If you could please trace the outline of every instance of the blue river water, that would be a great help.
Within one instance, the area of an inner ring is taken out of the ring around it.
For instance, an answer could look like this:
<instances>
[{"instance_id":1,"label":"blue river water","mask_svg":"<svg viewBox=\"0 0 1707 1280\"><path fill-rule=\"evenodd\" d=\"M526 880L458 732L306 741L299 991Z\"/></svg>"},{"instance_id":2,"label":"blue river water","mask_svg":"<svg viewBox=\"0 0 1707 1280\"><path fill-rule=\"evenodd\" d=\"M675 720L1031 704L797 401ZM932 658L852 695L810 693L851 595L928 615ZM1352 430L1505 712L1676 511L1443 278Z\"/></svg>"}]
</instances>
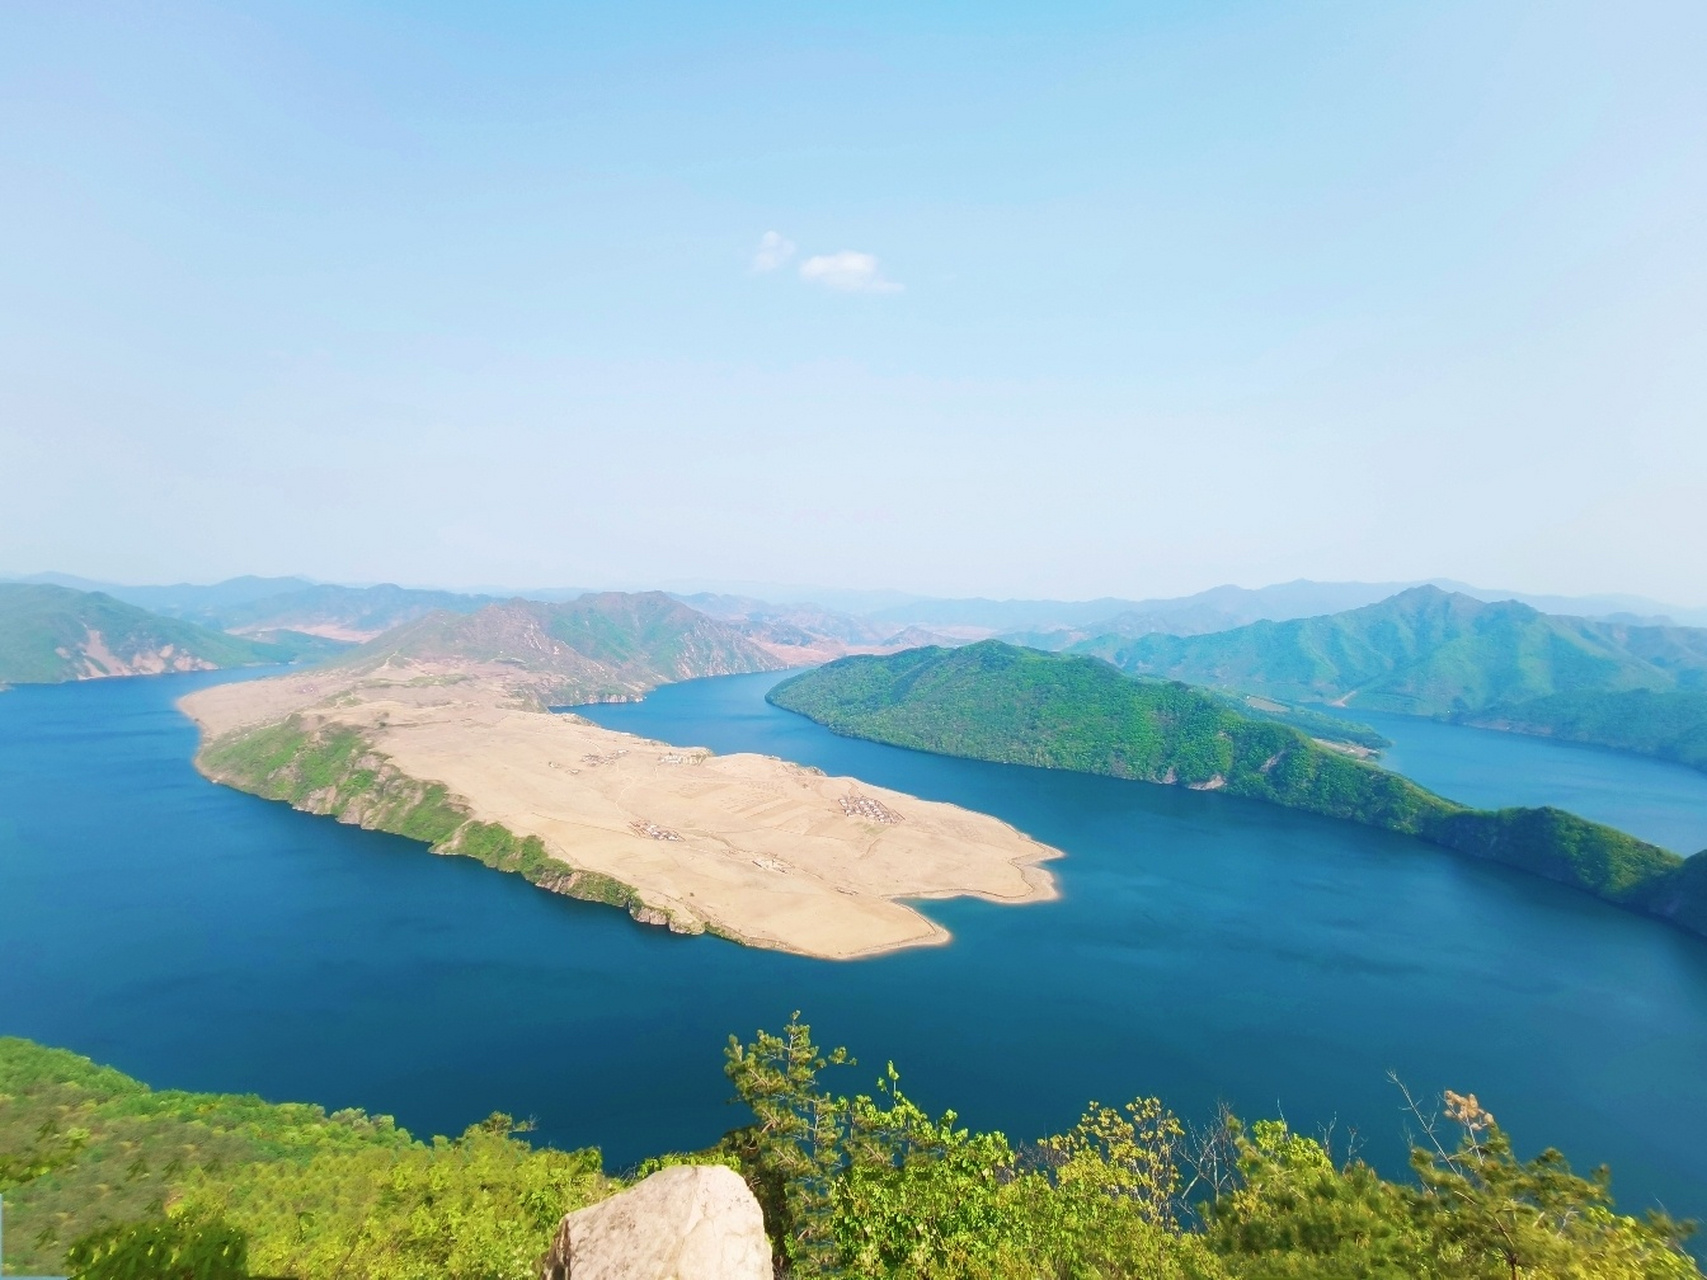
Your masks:
<instances>
[{"instance_id":1,"label":"blue river water","mask_svg":"<svg viewBox=\"0 0 1707 1280\"><path fill-rule=\"evenodd\" d=\"M661 689L643 704L584 709L604 723L687 745L758 750L996 814L1060 849L1061 900L1019 908L957 900L924 906L955 933L953 945L839 965L674 936L394 837L353 829L206 783L190 767L195 732L171 704L214 674L16 689L0 695L0 1031L75 1049L161 1086L244 1091L392 1114L417 1133L455 1132L497 1109L536 1120L541 1141L602 1147L613 1167L665 1149L701 1146L741 1119L719 1070L723 1041L803 1010L820 1036L861 1056L840 1087L864 1088L891 1057L919 1102L1025 1139L1070 1125L1084 1102L1155 1093L1187 1117L1205 1119L1222 1099L1247 1117L1284 1113L1297 1128L1357 1132L1363 1154L1391 1173L1404 1171L1405 1121L1389 1070L1416 1091L1475 1090L1528 1153L1556 1144L1581 1168L1610 1162L1621 1204L1707 1217L1707 942L1559 887L1394 836L1216 795L924 755L836 737L761 700L774 675L701 681Z\"/></svg>"},{"instance_id":2,"label":"blue river water","mask_svg":"<svg viewBox=\"0 0 1707 1280\"><path fill-rule=\"evenodd\" d=\"M1686 856L1707 848L1707 773L1681 765L1587 745L1555 742L1547 738L1459 726L1423 718L1387 713L1358 712L1350 717L1368 724L1394 743L1381 754L1383 765L1410 777L1439 794L1481 808L1554 805L1621 829Z\"/></svg>"}]
</instances>

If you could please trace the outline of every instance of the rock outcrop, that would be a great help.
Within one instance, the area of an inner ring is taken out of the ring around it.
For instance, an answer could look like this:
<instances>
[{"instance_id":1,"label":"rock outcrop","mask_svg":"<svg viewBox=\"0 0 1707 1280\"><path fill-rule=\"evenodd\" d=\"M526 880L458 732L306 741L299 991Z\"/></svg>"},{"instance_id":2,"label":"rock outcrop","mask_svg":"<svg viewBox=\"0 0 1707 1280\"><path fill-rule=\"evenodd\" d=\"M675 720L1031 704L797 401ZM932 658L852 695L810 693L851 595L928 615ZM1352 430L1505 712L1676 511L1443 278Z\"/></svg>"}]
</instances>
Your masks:
<instances>
[{"instance_id":1,"label":"rock outcrop","mask_svg":"<svg viewBox=\"0 0 1707 1280\"><path fill-rule=\"evenodd\" d=\"M758 1203L738 1173L721 1166L681 1166L663 1169L618 1195L564 1217L544 1262L541 1280L771 1280L771 1256Z\"/></svg>"}]
</instances>

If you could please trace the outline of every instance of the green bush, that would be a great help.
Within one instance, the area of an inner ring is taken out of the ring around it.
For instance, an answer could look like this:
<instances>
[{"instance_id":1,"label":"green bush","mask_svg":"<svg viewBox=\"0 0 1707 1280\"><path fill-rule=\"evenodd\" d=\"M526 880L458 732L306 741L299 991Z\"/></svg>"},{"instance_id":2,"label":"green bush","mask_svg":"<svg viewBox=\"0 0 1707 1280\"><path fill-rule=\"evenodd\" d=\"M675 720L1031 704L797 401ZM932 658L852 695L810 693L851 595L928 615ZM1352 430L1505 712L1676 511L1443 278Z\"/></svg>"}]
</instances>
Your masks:
<instances>
[{"instance_id":1,"label":"green bush","mask_svg":"<svg viewBox=\"0 0 1707 1280\"><path fill-rule=\"evenodd\" d=\"M342 1274L367 1280L530 1280L563 1214L602 1197L618 1185L601 1175L598 1153L536 1149L515 1136L520 1130L508 1117L495 1116L453 1140L440 1138L391 1150L329 1151L306 1161L271 1161L194 1179L180 1192L173 1213L217 1215L249 1238L251 1265L265 1275L316 1277Z\"/></svg>"},{"instance_id":2,"label":"green bush","mask_svg":"<svg viewBox=\"0 0 1707 1280\"><path fill-rule=\"evenodd\" d=\"M111 1227L84 1237L72 1245L66 1256L73 1280L243 1280L247 1276L248 1242L243 1232L216 1218L188 1215Z\"/></svg>"},{"instance_id":3,"label":"green bush","mask_svg":"<svg viewBox=\"0 0 1707 1280\"><path fill-rule=\"evenodd\" d=\"M1016 1147L1003 1133L970 1131L950 1112L934 1118L908 1099L891 1064L870 1094L833 1094L820 1081L827 1069L854 1065L846 1050L821 1051L797 1013L781 1031L728 1042L724 1069L752 1118L710 1151L648 1160L637 1176L671 1164L716 1162L738 1169L758 1197L780 1275L918 1280L1330 1280L1699 1280L1700 1270L1681 1246L1690 1225L1615 1213L1604 1169L1582 1178L1552 1149L1526 1162L1476 1098L1448 1093L1439 1119L1412 1103L1424 1140L1412 1154L1413 1178L1395 1182L1276 1121L1189 1128L1153 1098L1115 1107L1093 1104L1068 1132ZM382 1119L234 1096L159 1092L74 1056L17 1041L0 1041L0 1141L18 1225L30 1232L54 1221L86 1223L68 1252L45 1241L8 1253L9 1268L50 1269L63 1257L78 1280L234 1280L247 1275L376 1280L531 1280L562 1216L624 1186L601 1172L598 1153L532 1148L509 1117L495 1116L455 1138L419 1143ZM112 1195L128 1167L142 1187L128 1198Z\"/></svg>"},{"instance_id":4,"label":"green bush","mask_svg":"<svg viewBox=\"0 0 1707 1280\"><path fill-rule=\"evenodd\" d=\"M1680 1244L1691 1228L1654 1214L1642 1221L1613 1213L1605 1171L1580 1179L1554 1150L1524 1164L1475 1098L1448 1094L1446 1120L1461 1136L1451 1148L1437 1138L1442 1126L1420 1113L1429 1144L1413 1153L1416 1183L1390 1182L1356 1160L1336 1162L1325 1146L1271 1121L1192 1134L1156 1100L1140 1098L1120 1109L1093 1104L1074 1129L1018 1153L1000 1133L974 1133L958 1127L953 1112L933 1120L904 1096L891 1064L872 1096L838 1097L819 1087L821 1070L852 1063L845 1050L822 1053L796 1014L779 1036L761 1031L750 1045L730 1039L725 1068L755 1122L724 1140L762 1203L780 1268L793 1275L989 1280L1006 1277L1300 1280L1304 1277L1431 1278L1435 1280L1629 1280L1700 1275Z\"/></svg>"}]
</instances>

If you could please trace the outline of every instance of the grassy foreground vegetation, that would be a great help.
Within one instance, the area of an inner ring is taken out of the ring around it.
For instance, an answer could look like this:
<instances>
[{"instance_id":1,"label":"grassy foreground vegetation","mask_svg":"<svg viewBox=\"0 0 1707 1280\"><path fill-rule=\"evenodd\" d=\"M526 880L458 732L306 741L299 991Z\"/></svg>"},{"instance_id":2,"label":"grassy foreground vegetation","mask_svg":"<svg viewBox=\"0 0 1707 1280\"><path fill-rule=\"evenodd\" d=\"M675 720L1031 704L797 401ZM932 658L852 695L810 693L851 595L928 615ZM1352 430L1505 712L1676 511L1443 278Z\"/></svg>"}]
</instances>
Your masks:
<instances>
[{"instance_id":1,"label":"grassy foreground vegetation","mask_svg":"<svg viewBox=\"0 0 1707 1280\"><path fill-rule=\"evenodd\" d=\"M750 1120L707 1151L648 1160L630 1178L673 1163L723 1163L741 1172L761 1203L780 1275L990 1280L1013 1277L1287 1280L1306 1277L1431 1277L1441 1280L1699 1277L1681 1243L1691 1228L1655 1214L1639 1219L1615 1213L1605 1170L1581 1178L1551 1149L1526 1162L1476 1098L1447 1093L1444 1117L1414 1108L1421 1134L1408 1180L1393 1180L1276 1120L1245 1126L1229 1115L1192 1127L1150 1097L1115 1107L1093 1103L1069 1131L1024 1144L962 1127L953 1112L932 1117L907 1098L891 1064L870 1094L840 1095L825 1087L824 1072L854 1063L845 1050L821 1051L797 1015L781 1031L728 1042L724 1069ZM620 1190L630 1180L603 1172L597 1152L534 1149L509 1117L495 1116L454 1139L415 1140L386 1118L237 1096L159 1091L61 1050L0 1038L0 1191L8 1200L7 1269L68 1272L92 1280L144 1277L344 1276L388 1280L531 1280L561 1215Z\"/></svg>"},{"instance_id":2,"label":"grassy foreground vegetation","mask_svg":"<svg viewBox=\"0 0 1707 1280\"><path fill-rule=\"evenodd\" d=\"M1132 679L1097 659L1022 649L988 640L955 650L928 648L881 657L846 658L780 683L768 695L774 704L803 714L839 733L944 754L1219 791L1415 836L1458 852L1502 862L1700 931L1707 931L1707 858L1685 859L1623 833L1554 808L1481 811L1450 802L1397 775L1323 747L1287 724L1246 716L1215 694L1180 683Z\"/></svg>"},{"instance_id":3,"label":"grassy foreground vegetation","mask_svg":"<svg viewBox=\"0 0 1707 1280\"><path fill-rule=\"evenodd\" d=\"M6 1266L10 1272L83 1274L104 1277L287 1275L373 1277L528 1275L562 1213L609 1192L596 1153L537 1150L517 1138L515 1122L497 1115L455 1139L414 1140L388 1118L299 1104L270 1104L252 1096L160 1091L76 1055L15 1039L0 1039L0 1191L7 1203Z\"/></svg>"}]
</instances>

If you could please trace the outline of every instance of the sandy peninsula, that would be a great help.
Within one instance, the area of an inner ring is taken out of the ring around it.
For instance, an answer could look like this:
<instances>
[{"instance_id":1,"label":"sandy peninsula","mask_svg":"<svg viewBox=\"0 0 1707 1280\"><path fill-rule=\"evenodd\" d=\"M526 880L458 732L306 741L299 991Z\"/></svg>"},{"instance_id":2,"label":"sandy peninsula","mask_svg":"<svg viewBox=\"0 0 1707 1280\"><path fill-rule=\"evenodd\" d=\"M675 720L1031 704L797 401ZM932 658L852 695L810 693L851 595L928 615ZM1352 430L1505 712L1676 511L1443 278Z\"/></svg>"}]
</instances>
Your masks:
<instances>
[{"instance_id":1,"label":"sandy peninsula","mask_svg":"<svg viewBox=\"0 0 1707 1280\"><path fill-rule=\"evenodd\" d=\"M179 704L202 728L204 744L287 721L313 731L356 730L372 755L413 780L441 784L473 820L500 825L518 837L537 836L553 859L633 888L637 918L692 933L707 928L752 945L826 958L849 958L948 941L948 933L904 900L966 896L1015 905L1056 897L1052 876L1039 865L1060 854L992 817L753 754L720 755L603 729L571 715L546 713L513 696L502 665L396 660L360 673L306 673L204 689Z\"/></svg>"}]
</instances>

